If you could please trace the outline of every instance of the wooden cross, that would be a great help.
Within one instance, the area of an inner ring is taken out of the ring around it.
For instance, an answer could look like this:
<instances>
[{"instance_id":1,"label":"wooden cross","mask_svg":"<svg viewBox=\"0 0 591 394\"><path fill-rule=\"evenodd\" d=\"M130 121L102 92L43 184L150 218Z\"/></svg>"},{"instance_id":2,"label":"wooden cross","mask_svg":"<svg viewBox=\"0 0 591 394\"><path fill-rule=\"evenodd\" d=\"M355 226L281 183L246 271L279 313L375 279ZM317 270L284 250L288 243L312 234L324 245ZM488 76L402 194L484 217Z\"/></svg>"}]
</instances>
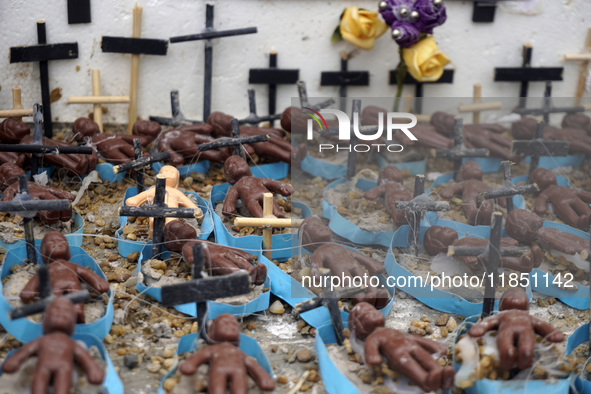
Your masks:
<instances>
[{"instance_id":1,"label":"wooden cross","mask_svg":"<svg viewBox=\"0 0 591 394\"><path fill-rule=\"evenodd\" d=\"M167 160L170 158L170 151L164 152L156 153L147 157L143 157L141 141L136 138L133 140L134 152L134 156L135 160L121 165L114 166L113 169L114 174L127 171L129 169L134 169L136 176L136 186L138 194L145 190L144 181L144 173L143 168L156 162Z\"/></svg>"},{"instance_id":2,"label":"wooden cross","mask_svg":"<svg viewBox=\"0 0 591 394\"><path fill-rule=\"evenodd\" d=\"M584 93L587 79L589 74L589 66L591 59L591 28L589 28L587 34L585 41L584 46L582 53L578 54L564 54L564 61L582 61L581 65L577 87L576 94L576 98L575 105L581 105L581 99Z\"/></svg>"},{"instance_id":3,"label":"wooden cross","mask_svg":"<svg viewBox=\"0 0 591 394\"><path fill-rule=\"evenodd\" d=\"M522 54L522 67L508 68L510 67L498 67L494 69L494 82L520 82L519 104L518 108L522 108L526 106L529 82L554 81L563 81L563 67L539 67L535 68L531 66L532 48L531 44L524 44Z\"/></svg>"},{"instance_id":4,"label":"wooden cross","mask_svg":"<svg viewBox=\"0 0 591 394\"><path fill-rule=\"evenodd\" d=\"M211 112L212 84L213 62L213 44L212 39L249 34L257 33L257 28L253 27L229 30L221 31L217 31L213 28L214 16L214 6L210 4L206 4L206 20L205 29L203 33L181 36L171 37L169 42L174 43L201 40L207 40L205 44L204 63L204 87L203 110L203 120L207 121Z\"/></svg>"},{"instance_id":5,"label":"wooden cross","mask_svg":"<svg viewBox=\"0 0 591 394\"><path fill-rule=\"evenodd\" d=\"M37 28L38 45L10 47L10 63L25 62L39 62L42 103L44 107L44 118L45 136L50 139L53 135L52 128L51 105L49 84L48 61L78 58L78 45L76 42L72 43L47 44L46 30L44 21L37 21Z\"/></svg>"},{"instance_id":6,"label":"wooden cross","mask_svg":"<svg viewBox=\"0 0 591 394\"><path fill-rule=\"evenodd\" d=\"M268 85L268 113L271 115L276 113L276 99L277 85L283 84L284 85L295 84L299 79L299 69L281 69L277 68L277 53L273 50L269 56L269 68L264 69L249 69L249 84L261 84ZM270 125L272 128L274 124L274 120L270 120Z\"/></svg>"},{"instance_id":7,"label":"wooden cross","mask_svg":"<svg viewBox=\"0 0 591 394\"><path fill-rule=\"evenodd\" d=\"M158 123L162 125L166 125L175 127L183 125L197 124L202 123L201 121L187 120L183 114L180 109L180 99L178 90L173 90L170 92L171 104L171 110L172 116L171 118L156 116L150 116L149 119Z\"/></svg>"},{"instance_id":8,"label":"wooden cross","mask_svg":"<svg viewBox=\"0 0 591 394\"><path fill-rule=\"evenodd\" d=\"M265 116L261 116L257 115L256 104L256 98L254 89L248 89L249 103L249 112L250 112L249 116L243 119L239 120L239 124L246 124L257 125L262 122L266 122L267 121L272 122L281 118L281 114L275 114L273 113L269 115Z\"/></svg>"},{"instance_id":9,"label":"wooden cross","mask_svg":"<svg viewBox=\"0 0 591 394\"><path fill-rule=\"evenodd\" d=\"M499 188L490 191L480 192L477 198L477 205L479 205L482 200L506 197L506 203L507 215L514 209L514 207L512 196L520 194L521 195L529 193L534 193L539 191L537 184L529 184L522 186L516 186L511 179L510 161L503 161L501 164L504 174L504 184Z\"/></svg>"},{"instance_id":10,"label":"wooden cross","mask_svg":"<svg viewBox=\"0 0 591 394\"><path fill-rule=\"evenodd\" d=\"M23 109L21 98L21 87L13 87L12 90L13 108L10 110L0 110L0 118L14 118L21 121L23 116L33 116L33 109Z\"/></svg>"},{"instance_id":11,"label":"wooden cross","mask_svg":"<svg viewBox=\"0 0 591 394\"><path fill-rule=\"evenodd\" d=\"M305 81L298 81L297 84L298 93L300 100L300 104L302 108L306 107L311 108L315 110L319 110L323 108L327 108L334 103L334 99L330 98L325 101L315 105L311 105L309 101Z\"/></svg>"},{"instance_id":12,"label":"wooden cross","mask_svg":"<svg viewBox=\"0 0 591 394\"><path fill-rule=\"evenodd\" d=\"M68 24L74 24L91 23L91 17L90 0L68 0L67 3L68 20Z\"/></svg>"},{"instance_id":13,"label":"wooden cross","mask_svg":"<svg viewBox=\"0 0 591 394\"><path fill-rule=\"evenodd\" d=\"M141 38L141 28L142 8L136 4L133 10L133 23L132 38L120 37L103 36L101 46L103 52L109 52L131 54L131 71L129 101L128 122L128 134L132 134L132 128L137 119L138 86L139 72L139 59L141 54L166 56L168 45L168 40L148 39Z\"/></svg>"},{"instance_id":14,"label":"wooden cross","mask_svg":"<svg viewBox=\"0 0 591 394\"><path fill-rule=\"evenodd\" d=\"M425 175L416 175L414 187L413 200L409 201L399 201L395 202L395 207L397 211L412 212L412 218L409 224L410 228L408 239L409 250L416 255L418 255L418 243L421 219L424 212L435 211L449 211L450 207L448 202L442 201L431 201L425 193L424 195L424 189Z\"/></svg>"},{"instance_id":15,"label":"wooden cross","mask_svg":"<svg viewBox=\"0 0 591 394\"><path fill-rule=\"evenodd\" d=\"M157 258L160 254L163 246L165 218L197 218L196 213L201 213L201 209L185 208L170 208L165 205L166 183L166 177L162 174L158 174L156 178L155 195L152 205L144 205L139 207L129 206L124 206L119 209L119 216L146 217L150 217L154 218L153 224L152 247L152 258Z\"/></svg>"},{"instance_id":16,"label":"wooden cross","mask_svg":"<svg viewBox=\"0 0 591 394\"><path fill-rule=\"evenodd\" d=\"M435 151L435 156L438 158L445 158L453 161L454 165L453 174L454 172L454 179L456 179L464 158L485 157L489 155L488 149L469 149L465 146L463 138L463 118L459 117L455 117L454 122L454 148L447 150L439 150Z\"/></svg>"},{"instance_id":17,"label":"wooden cross","mask_svg":"<svg viewBox=\"0 0 591 394\"><path fill-rule=\"evenodd\" d=\"M529 176L539 166L539 156L567 156L569 153L570 143L563 141L545 141L543 138L543 132L546 125L544 121L538 121L533 140L516 140L512 141L511 150L515 156L531 156L530 161Z\"/></svg>"},{"instance_id":18,"label":"wooden cross","mask_svg":"<svg viewBox=\"0 0 591 394\"><path fill-rule=\"evenodd\" d=\"M475 83L473 91L473 103L464 105L463 103L458 106L458 110L460 113L471 112L473 115L473 124L479 124L481 119L480 120L480 115L482 111L491 110L497 110L502 108L502 102L498 101L492 102L482 102L482 88L480 83Z\"/></svg>"},{"instance_id":19,"label":"wooden cross","mask_svg":"<svg viewBox=\"0 0 591 394\"><path fill-rule=\"evenodd\" d=\"M263 193L263 218L241 217L236 217L234 220L234 226L241 227L258 227L263 228L263 242L264 254L270 261L272 257L272 228L296 228L300 226L304 219L282 218L276 218L273 214L273 193Z\"/></svg>"},{"instance_id":20,"label":"wooden cross","mask_svg":"<svg viewBox=\"0 0 591 394\"><path fill-rule=\"evenodd\" d=\"M453 79L455 70L453 69L444 69L442 76L436 81L424 82L419 82L408 73L406 73L403 84L408 85L415 85L415 95L414 112L418 113L422 113L422 100L424 93L423 85L428 84L432 84L453 83ZM397 85L397 70L390 70L389 75L389 85Z\"/></svg>"},{"instance_id":21,"label":"wooden cross","mask_svg":"<svg viewBox=\"0 0 591 394\"><path fill-rule=\"evenodd\" d=\"M582 106L570 107L554 107L552 104L551 94L552 88L551 82L547 80L544 93L544 103L542 108L533 109L527 108L517 108L513 110L513 112L522 115L535 115L537 116L542 115L545 123L549 125L549 118L550 114L555 113L569 113L584 112L586 108Z\"/></svg>"},{"instance_id":22,"label":"wooden cross","mask_svg":"<svg viewBox=\"0 0 591 394\"><path fill-rule=\"evenodd\" d=\"M203 273L205 260L204 247L202 243L195 243L193 246L193 279L182 283L161 287L162 303L167 306L171 306L184 304L192 302L196 302L196 312L198 323L199 337L207 340L207 301L221 298L241 295L250 292L250 276L244 269L228 275L204 277Z\"/></svg>"},{"instance_id":23,"label":"wooden cross","mask_svg":"<svg viewBox=\"0 0 591 394\"><path fill-rule=\"evenodd\" d=\"M270 135L257 135L245 137L240 137L240 132L238 124L238 120L234 118L231 122L233 134L233 138L220 138L214 141L207 143L198 145L198 151L201 152L214 149L220 149L230 147L234 147L234 154L244 158L242 147L245 144L250 144L269 141Z\"/></svg>"},{"instance_id":24,"label":"wooden cross","mask_svg":"<svg viewBox=\"0 0 591 394\"><path fill-rule=\"evenodd\" d=\"M500 0L489 0L485 1L474 1L472 21L476 23L489 23L494 22L494 19L496 11L496 2Z\"/></svg>"},{"instance_id":25,"label":"wooden cross","mask_svg":"<svg viewBox=\"0 0 591 394\"><path fill-rule=\"evenodd\" d=\"M131 99L127 96L101 96L100 79L100 74L99 70L92 69L92 86L93 96L76 96L68 97L67 104L93 104L94 110L93 120L97 123L101 132L103 131L102 114L102 104L129 103Z\"/></svg>"},{"instance_id":26,"label":"wooden cross","mask_svg":"<svg viewBox=\"0 0 591 394\"><path fill-rule=\"evenodd\" d=\"M341 63L340 71L325 71L321 73L321 79L320 86L339 86L340 107L342 111L345 111L347 92L347 86L369 86L369 71L349 71L348 68L349 55L341 51L340 65Z\"/></svg>"}]
</instances>

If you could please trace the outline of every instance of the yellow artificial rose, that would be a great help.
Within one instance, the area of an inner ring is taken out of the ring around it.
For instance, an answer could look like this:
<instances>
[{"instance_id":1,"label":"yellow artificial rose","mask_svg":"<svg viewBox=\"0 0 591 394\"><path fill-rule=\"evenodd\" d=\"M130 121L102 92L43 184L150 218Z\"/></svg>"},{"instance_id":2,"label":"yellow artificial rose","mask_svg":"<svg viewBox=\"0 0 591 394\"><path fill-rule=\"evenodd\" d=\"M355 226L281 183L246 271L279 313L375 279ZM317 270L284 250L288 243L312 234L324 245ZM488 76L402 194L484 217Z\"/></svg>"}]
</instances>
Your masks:
<instances>
[{"instance_id":1,"label":"yellow artificial rose","mask_svg":"<svg viewBox=\"0 0 591 394\"><path fill-rule=\"evenodd\" d=\"M407 48L403 48L403 59L407 67L409 73L418 81L426 82L437 81L443 73L443 69L451 60L442 53L437 46L433 36L428 36L415 44Z\"/></svg>"},{"instance_id":2,"label":"yellow artificial rose","mask_svg":"<svg viewBox=\"0 0 591 394\"><path fill-rule=\"evenodd\" d=\"M376 38L382 35L387 29L387 25L379 19L378 12L372 12L365 10L359 10L356 6L346 8L343 14L340 25L340 32L343 39L358 47L368 50L373 48Z\"/></svg>"}]
</instances>

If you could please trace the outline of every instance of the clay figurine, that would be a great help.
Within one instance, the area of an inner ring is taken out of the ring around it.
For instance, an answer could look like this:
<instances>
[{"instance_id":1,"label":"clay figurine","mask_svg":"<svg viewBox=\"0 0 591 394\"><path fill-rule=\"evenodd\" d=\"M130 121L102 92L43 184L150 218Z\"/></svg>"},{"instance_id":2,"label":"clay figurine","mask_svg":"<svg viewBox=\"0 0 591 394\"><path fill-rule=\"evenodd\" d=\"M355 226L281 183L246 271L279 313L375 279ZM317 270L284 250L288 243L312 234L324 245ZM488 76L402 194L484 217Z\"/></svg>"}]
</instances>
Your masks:
<instances>
[{"instance_id":1,"label":"clay figurine","mask_svg":"<svg viewBox=\"0 0 591 394\"><path fill-rule=\"evenodd\" d=\"M74 293L82 290L81 280L90 287L100 293L106 293L109 289L109 283L98 275L86 268L69 261L71 256L67 238L61 233L56 230L45 235L41 243L40 252L42 260L49 268L49 273L52 290L56 296L61 296L67 294ZM20 293L20 297L23 302L31 302L38 293L39 281L38 276L34 275ZM78 323L85 323L83 304L77 304L71 307L76 313Z\"/></svg>"},{"instance_id":2,"label":"clay figurine","mask_svg":"<svg viewBox=\"0 0 591 394\"><path fill-rule=\"evenodd\" d=\"M373 202L382 196L384 198L386 209L398 227L409 223L412 213L406 212L398 212L395 207L396 201L411 201L413 198L413 192L401 183L403 179L402 174L395 166L386 166L380 173L377 186L369 190L364 194L364 198Z\"/></svg>"},{"instance_id":3,"label":"clay figurine","mask_svg":"<svg viewBox=\"0 0 591 394\"><path fill-rule=\"evenodd\" d=\"M549 126L545 126L543 133L543 139L550 141L565 141L570 142L569 153L574 154L580 154L591 155L591 137L585 130L578 128L561 129ZM512 124L511 132L514 138L522 140L532 139L534 136L537 123L536 119L527 117L523 117L521 120ZM552 152L548 152L548 156L552 156Z\"/></svg>"},{"instance_id":4,"label":"clay figurine","mask_svg":"<svg viewBox=\"0 0 591 394\"><path fill-rule=\"evenodd\" d=\"M589 249L589 240L584 238L549 227L543 227L543 219L534 213L521 209L514 209L506 218L505 230L509 236L527 245L538 242L543 249L547 250L554 249L558 251L569 255L573 255Z\"/></svg>"},{"instance_id":5,"label":"clay figurine","mask_svg":"<svg viewBox=\"0 0 591 394\"><path fill-rule=\"evenodd\" d=\"M565 115L560 126L564 129L569 129L573 128L580 129L584 130L590 137L591 135L591 118L587 115L583 113L580 112L576 113L569 113Z\"/></svg>"},{"instance_id":6,"label":"clay figurine","mask_svg":"<svg viewBox=\"0 0 591 394\"><path fill-rule=\"evenodd\" d=\"M266 281L267 271L265 264L259 263L253 266L253 256L245 251L203 240L196 240L196 232L194 228L186 223L177 220L169 223L164 227L164 238L167 249L178 253L182 253L184 260L191 265L193 264L193 244L200 243L204 245L205 262L204 266L208 275L225 275L230 274L239 270L246 270L250 274L252 282L256 285L261 285Z\"/></svg>"},{"instance_id":7,"label":"clay figurine","mask_svg":"<svg viewBox=\"0 0 591 394\"><path fill-rule=\"evenodd\" d=\"M389 367L405 376L426 392L441 390L448 390L452 387L454 379L454 370L452 366L441 366L433 356L443 356L447 353L447 349L443 344L418 336L401 332L395 329L385 328L385 317L370 304L362 302L356 305L352 310L348 319L348 326L356 340L364 341L364 355L366 364L373 366L380 366L384 356Z\"/></svg>"},{"instance_id":8,"label":"clay figurine","mask_svg":"<svg viewBox=\"0 0 591 394\"><path fill-rule=\"evenodd\" d=\"M224 393L231 388L232 393L246 393L248 388L247 375L251 376L261 391L272 391L275 387L275 381L257 362L254 358L248 356L238 348L240 337L240 327L236 319L231 314L220 314L211 324L208 330L210 344L198 350L179 366L179 371L185 375L192 375L196 373L199 366L205 363L209 363L208 382L208 393Z\"/></svg>"},{"instance_id":9,"label":"clay figurine","mask_svg":"<svg viewBox=\"0 0 591 394\"><path fill-rule=\"evenodd\" d=\"M265 178L254 177L247 163L241 158L237 156L231 156L224 162L224 172L226 179L231 185L224 201L222 212L225 216L235 215L237 198L240 198L248 211L254 217L263 217L263 210L262 206L264 193L275 192L287 197L293 193L293 186L281 182ZM275 200L273 203L273 215L279 218L286 217Z\"/></svg>"},{"instance_id":10,"label":"clay figurine","mask_svg":"<svg viewBox=\"0 0 591 394\"><path fill-rule=\"evenodd\" d=\"M450 227L432 226L426 230L423 243L425 249L429 255L434 256L440 253L447 253L449 245L459 247L465 246L484 247L489 243L489 239L467 237L459 239L456 231ZM529 252L520 257L502 257L500 261L500 266L521 272L528 273L534 268L539 267L543 259L543 253L539 246L533 244ZM480 262L477 256L454 257L468 266L474 267ZM519 242L512 238L501 238L501 248L514 247L519 246Z\"/></svg>"},{"instance_id":11,"label":"clay figurine","mask_svg":"<svg viewBox=\"0 0 591 394\"><path fill-rule=\"evenodd\" d=\"M79 118L74 122L72 130L74 134L74 139L80 143L91 143L104 159L109 162L115 164L120 164L135 160L133 144L133 139L139 139L143 148L151 142L159 135L161 129L159 123L143 120L139 120L134 123L132 130L132 135L124 134L115 134L101 133L98 124L88 118Z\"/></svg>"},{"instance_id":12,"label":"clay figurine","mask_svg":"<svg viewBox=\"0 0 591 394\"><path fill-rule=\"evenodd\" d=\"M0 142L3 144L17 144L25 137L30 134L30 128L23 122L13 118L6 118L0 125ZM20 154L13 152L0 152L0 163L8 163L15 164L22 168L25 163L26 157L24 154Z\"/></svg>"},{"instance_id":13,"label":"clay figurine","mask_svg":"<svg viewBox=\"0 0 591 394\"><path fill-rule=\"evenodd\" d=\"M318 217L309 217L302 222L298 235L302 241L302 246L312 253L311 262L311 272L313 276L319 277L322 268L330 269L330 275L349 278L375 276L386 272L384 266L370 257L332 242L332 231ZM351 298L354 304L361 302L367 302L380 309L386 306L389 300L390 296L386 289L377 287L370 287Z\"/></svg>"},{"instance_id":14,"label":"clay figurine","mask_svg":"<svg viewBox=\"0 0 591 394\"><path fill-rule=\"evenodd\" d=\"M105 373L87 351L70 336L74 333L76 316L75 308L71 301L65 298L56 298L47 306L42 323L44 335L26 344L7 359L2 366L2 372L7 373L15 373L24 361L33 356L38 357L33 377L31 389L31 394L45 394L53 383L53 394L66 394L70 392L75 363L79 364L85 372L88 382L92 384L101 384L104 379Z\"/></svg>"},{"instance_id":15,"label":"clay figurine","mask_svg":"<svg viewBox=\"0 0 591 394\"><path fill-rule=\"evenodd\" d=\"M540 215L547 213L547 204L551 203L555 215L569 225L584 230L588 230L591 222L591 208L589 205L591 202L591 192L587 191L577 190L562 186L558 186L556 176L549 170L539 167L534 170L531 175L531 180L536 183L541 191L536 199L534 207L534 212Z\"/></svg>"},{"instance_id":16,"label":"clay figurine","mask_svg":"<svg viewBox=\"0 0 591 394\"><path fill-rule=\"evenodd\" d=\"M486 318L472 327L468 332L469 337L482 337L487 331L497 330L497 345L499 353L501 370L508 371L515 367L521 370L530 368L533 363L534 346L536 341L536 334L551 342L558 343L564 341L564 334L550 325L534 317L529 314L529 300L524 290L520 288L514 288L506 291L501 300L498 314Z\"/></svg>"}]
</instances>

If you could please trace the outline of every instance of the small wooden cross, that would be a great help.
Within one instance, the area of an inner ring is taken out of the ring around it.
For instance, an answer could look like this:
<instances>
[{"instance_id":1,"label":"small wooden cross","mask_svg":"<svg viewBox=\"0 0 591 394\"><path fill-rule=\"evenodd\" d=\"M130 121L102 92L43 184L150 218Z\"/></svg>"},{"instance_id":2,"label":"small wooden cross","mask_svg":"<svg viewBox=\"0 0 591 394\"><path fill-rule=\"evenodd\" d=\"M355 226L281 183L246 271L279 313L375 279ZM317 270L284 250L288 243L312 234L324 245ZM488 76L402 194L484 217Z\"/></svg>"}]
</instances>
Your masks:
<instances>
[{"instance_id":1,"label":"small wooden cross","mask_svg":"<svg viewBox=\"0 0 591 394\"><path fill-rule=\"evenodd\" d=\"M166 125L175 127L184 125L197 124L202 123L201 121L191 120L187 120L183 114L180 109L180 99L178 90L173 90L170 92L171 104L171 109L172 117L170 118L158 116L150 116L149 119L158 123L162 125Z\"/></svg>"},{"instance_id":2,"label":"small wooden cross","mask_svg":"<svg viewBox=\"0 0 591 394\"><path fill-rule=\"evenodd\" d=\"M21 87L13 87L12 90L13 108L10 110L0 110L0 118L14 118L21 121L23 116L33 116L33 109L23 109L21 98Z\"/></svg>"},{"instance_id":3,"label":"small wooden cross","mask_svg":"<svg viewBox=\"0 0 591 394\"><path fill-rule=\"evenodd\" d=\"M249 111L250 113L248 117L238 120L239 124L246 124L257 125L262 122L266 122L267 121L272 122L281 118L281 114L272 114L265 116L261 116L257 115L256 104L256 98L254 89L248 89L249 103Z\"/></svg>"},{"instance_id":4,"label":"small wooden cross","mask_svg":"<svg viewBox=\"0 0 591 394\"><path fill-rule=\"evenodd\" d=\"M99 70L93 69L92 72L92 86L93 96L76 96L68 97L67 104L93 104L94 112L93 120L97 123L101 132L103 131L102 114L102 104L129 103L131 99L127 96L101 96L100 79L100 74Z\"/></svg>"},{"instance_id":5,"label":"small wooden cross","mask_svg":"<svg viewBox=\"0 0 591 394\"><path fill-rule=\"evenodd\" d=\"M506 203L507 215L514 209L514 207L512 196L520 194L521 195L529 193L534 193L539 191L537 184L529 184L522 186L516 186L511 179L510 161L503 161L501 164L504 174L504 184L499 188L490 191L480 192L477 198L477 205L479 205L482 200L506 197Z\"/></svg>"},{"instance_id":6,"label":"small wooden cross","mask_svg":"<svg viewBox=\"0 0 591 394\"><path fill-rule=\"evenodd\" d=\"M201 33L183 36L170 37L170 43L176 43L200 40L206 40L204 58L204 87L203 110L203 120L207 121L211 112L212 86L213 64L213 44L212 39L249 34L257 33L257 27L252 27L221 31L217 31L213 28L214 16L214 6L210 4L206 4L206 18L205 31Z\"/></svg>"},{"instance_id":7,"label":"small wooden cross","mask_svg":"<svg viewBox=\"0 0 591 394\"><path fill-rule=\"evenodd\" d=\"M315 110L319 110L323 108L327 108L334 103L334 99L328 99L325 101L315 105L311 105L309 101L307 92L306 83L303 81L298 81L297 85L299 98L300 98L300 104L302 108L306 107L311 108Z\"/></svg>"},{"instance_id":8,"label":"small wooden cross","mask_svg":"<svg viewBox=\"0 0 591 394\"><path fill-rule=\"evenodd\" d=\"M482 102L482 88L480 83L475 83L473 91L473 104L461 104L458 106L458 110L460 113L471 112L473 115L473 124L479 124L481 119L480 120L480 115L482 111L491 110L497 110L502 108L502 102L498 101L492 102Z\"/></svg>"},{"instance_id":9,"label":"small wooden cross","mask_svg":"<svg viewBox=\"0 0 591 394\"><path fill-rule=\"evenodd\" d=\"M72 43L47 44L46 30L44 21L37 21L37 29L38 45L10 47L10 63L25 62L39 62L42 103L44 107L44 120L45 136L50 139L53 135L52 128L51 105L49 84L48 61L67 59L73 59L78 58L78 45L76 42Z\"/></svg>"},{"instance_id":10,"label":"small wooden cross","mask_svg":"<svg viewBox=\"0 0 591 394\"><path fill-rule=\"evenodd\" d=\"M348 68L349 55L347 53L341 52L340 65L341 63L340 71L323 71L321 74L321 79L320 86L339 86L340 107L343 112L345 109L348 86L369 86L369 71L349 71Z\"/></svg>"},{"instance_id":11,"label":"small wooden cross","mask_svg":"<svg viewBox=\"0 0 591 394\"><path fill-rule=\"evenodd\" d=\"M422 101L424 94L424 84L432 84L453 83L455 69L444 69L442 76L436 81L423 82L419 82L408 73L406 73L404 80L405 85L415 85L415 91L414 98L415 96L414 111L419 114L422 113ZM397 70L389 70L389 85L397 85Z\"/></svg>"},{"instance_id":12,"label":"small wooden cross","mask_svg":"<svg viewBox=\"0 0 591 394\"><path fill-rule=\"evenodd\" d=\"M297 83L299 79L299 69L281 69L277 68L277 53L273 50L269 56L269 68L255 69L249 69L249 84L261 84L268 85L268 113L271 115L276 113L276 99L277 85L288 85ZM270 120L270 125L272 128L275 120Z\"/></svg>"},{"instance_id":13,"label":"small wooden cross","mask_svg":"<svg viewBox=\"0 0 591 394\"><path fill-rule=\"evenodd\" d=\"M547 80L544 93L544 103L542 108L517 108L513 110L513 112L522 115L535 115L537 116L542 115L545 123L549 125L549 118L550 114L555 113L572 113L583 112L587 109L583 106L567 107L554 107L552 103L552 99L551 95L552 89L552 83Z\"/></svg>"},{"instance_id":14,"label":"small wooden cross","mask_svg":"<svg viewBox=\"0 0 591 394\"><path fill-rule=\"evenodd\" d=\"M576 98L575 105L581 105L581 99L584 93L587 79L589 74L589 66L591 59L591 28L589 28L587 34L585 41L584 46L582 53L578 54L564 54L564 61L582 61L581 65L577 87L576 94Z\"/></svg>"},{"instance_id":15,"label":"small wooden cross","mask_svg":"<svg viewBox=\"0 0 591 394\"><path fill-rule=\"evenodd\" d=\"M113 172L116 174L132 170L136 170L136 185L138 194L144 190L144 175L143 168L148 166L156 162L164 161L170 159L170 152L159 152L146 157L143 156L139 139L134 139L134 152L135 160L119 165L113 166Z\"/></svg>"},{"instance_id":16,"label":"small wooden cross","mask_svg":"<svg viewBox=\"0 0 591 394\"><path fill-rule=\"evenodd\" d=\"M133 23L132 38L120 37L103 36L101 46L103 52L109 52L131 54L131 70L128 119L128 134L132 134L132 128L137 119L138 86L139 74L139 59L141 54L166 56L168 45L168 40L148 39L141 38L141 29L142 7L136 4L133 10Z\"/></svg>"},{"instance_id":17,"label":"small wooden cross","mask_svg":"<svg viewBox=\"0 0 591 394\"><path fill-rule=\"evenodd\" d=\"M202 243L195 243L193 246L193 276L192 280L177 284L165 286L161 288L162 303L167 306L171 306L184 304L192 302L196 302L196 312L198 323L199 337L207 340L207 301L221 298L241 295L250 292L250 276L244 269L229 275L210 277L204 277L203 273L205 260L204 247Z\"/></svg>"}]
</instances>

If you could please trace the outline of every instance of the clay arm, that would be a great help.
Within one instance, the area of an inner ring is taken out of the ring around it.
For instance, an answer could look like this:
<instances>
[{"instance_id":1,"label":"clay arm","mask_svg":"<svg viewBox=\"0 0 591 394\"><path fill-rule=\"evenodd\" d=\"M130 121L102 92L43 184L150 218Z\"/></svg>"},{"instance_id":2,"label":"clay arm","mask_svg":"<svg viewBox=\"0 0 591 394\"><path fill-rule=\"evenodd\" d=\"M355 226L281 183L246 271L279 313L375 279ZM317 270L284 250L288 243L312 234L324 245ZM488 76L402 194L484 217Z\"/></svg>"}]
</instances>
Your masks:
<instances>
[{"instance_id":1,"label":"clay arm","mask_svg":"<svg viewBox=\"0 0 591 394\"><path fill-rule=\"evenodd\" d=\"M28 302L32 301L37 294L38 292L39 281L38 276L36 273L27 283L23 289L20 294L20 297L23 302Z\"/></svg>"},{"instance_id":2,"label":"clay arm","mask_svg":"<svg viewBox=\"0 0 591 394\"><path fill-rule=\"evenodd\" d=\"M291 185L275 180L264 178L262 178L262 182L265 187L271 192L278 193L286 197L291 196L293 192L293 188Z\"/></svg>"},{"instance_id":3,"label":"clay arm","mask_svg":"<svg viewBox=\"0 0 591 394\"><path fill-rule=\"evenodd\" d=\"M456 183L454 183L448 186L440 193L441 197L445 199L449 199L463 191L464 185L464 181Z\"/></svg>"},{"instance_id":4,"label":"clay arm","mask_svg":"<svg viewBox=\"0 0 591 394\"><path fill-rule=\"evenodd\" d=\"M147 190L134 196L129 198L125 201L125 205L130 206L139 206L147 201L149 197L153 200L155 192L155 188L151 188Z\"/></svg>"},{"instance_id":5,"label":"clay arm","mask_svg":"<svg viewBox=\"0 0 591 394\"><path fill-rule=\"evenodd\" d=\"M89 353L78 344L73 341L75 346L74 351L74 357L76 362L80 364L86 375L88 380L92 384L100 384L103 382L105 375L104 371L103 371Z\"/></svg>"},{"instance_id":6,"label":"clay arm","mask_svg":"<svg viewBox=\"0 0 591 394\"><path fill-rule=\"evenodd\" d=\"M236 202L239 196L239 195L235 187L230 187L227 194L223 204L222 213L226 216L230 216L236 213Z\"/></svg>"},{"instance_id":7,"label":"clay arm","mask_svg":"<svg viewBox=\"0 0 591 394\"><path fill-rule=\"evenodd\" d=\"M270 391L274 390L275 386L275 382L271 376L260 366L256 360L251 357L246 356L244 363L249 375L252 377L259 388L264 391Z\"/></svg>"},{"instance_id":8,"label":"clay arm","mask_svg":"<svg viewBox=\"0 0 591 394\"><path fill-rule=\"evenodd\" d=\"M554 249L563 253L573 255L582 251L589 247L589 242L588 240L575 235L563 232L553 228L541 228L538 233L538 238L541 244L544 249Z\"/></svg>"},{"instance_id":9,"label":"clay arm","mask_svg":"<svg viewBox=\"0 0 591 394\"><path fill-rule=\"evenodd\" d=\"M591 204L591 192L587 191L583 191L582 190L578 191L575 191L575 195L588 204Z\"/></svg>"},{"instance_id":10,"label":"clay arm","mask_svg":"<svg viewBox=\"0 0 591 394\"><path fill-rule=\"evenodd\" d=\"M364 198L371 201L374 201L379 198L384 196L386 192L387 188L385 184L384 185L380 185L373 188L369 190L364 194Z\"/></svg>"},{"instance_id":11,"label":"clay arm","mask_svg":"<svg viewBox=\"0 0 591 394\"><path fill-rule=\"evenodd\" d=\"M548 211L547 210L546 206L549 199L548 195L543 192L536 198L534 206L534 212L539 215L544 214Z\"/></svg>"},{"instance_id":12,"label":"clay arm","mask_svg":"<svg viewBox=\"0 0 591 394\"><path fill-rule=\"evenodd\" d=\"M370 273L371 275L375 275L385 273L385 269L383 265L371 258L361 253L357 252L351 252L352 255L358 263L362 264Z\"/></svg>"},{"instance_id":13,"label":"clay arm","mask_svg":"<svg viewBox=\"0 0 591 394\"><path fill-rule=\"evenodd\" d=\"M200 365L207 362L211 359L212 354L211 353L211 347L207 347L200 350L195 353L184 362L179 367L180 372L184 375L192 375L196 372Z\"/></svg>"},{"instance_id":14,"label":"clay arm","mask_svg":"<svg viewBox=\"0 0 591 394\"><path fill-rule=\"evenodd\" d=\"M401 131L396 133L395 136L403 145L412 144L418 144L426 148L439 149L450 149L454 146L452 140L437 132L433 126L429 125L418 125L409 130L417 137L417 141L412 141Z\"/></svg>"},{"instance_id":15,"label":"clay arm","mask_svg":"<svg viewBox=\"0 0 591 394\"><path fill-rule=\"evenodd\" d=\"M183 193L179 191L178 193L174 193L173 197L180 207L183 207L195 209L197 212L196 217L199 218L203 216L203 213L199 207L188 197Z\"/></svg>"},{"instance_id":16,"label":"clay arm","mask_svg":"<svg viewBox=\"0 0 591 394\"><path fill-rule=\"evenodd\" d=\"M13 373L17 371L23 362L33 355L37 354L40 348L40 343L42 338L38 338L26 344L12 355L3 363L2 367L2 371L6 373Z\"/></svg>"},{"instance_id":17,"label":"clay arm","mask_svg":"<svg viewBox=\"0 0 591 394\"><path fill-rule=\"evenodd\" d=\"M71 263L66 264L73 269L79 277L91 287L100 293L104 293L109 291L109 283L105 280L95 273L83 267L76 264L69 262Z\"/></svg>"}]
</instances>

